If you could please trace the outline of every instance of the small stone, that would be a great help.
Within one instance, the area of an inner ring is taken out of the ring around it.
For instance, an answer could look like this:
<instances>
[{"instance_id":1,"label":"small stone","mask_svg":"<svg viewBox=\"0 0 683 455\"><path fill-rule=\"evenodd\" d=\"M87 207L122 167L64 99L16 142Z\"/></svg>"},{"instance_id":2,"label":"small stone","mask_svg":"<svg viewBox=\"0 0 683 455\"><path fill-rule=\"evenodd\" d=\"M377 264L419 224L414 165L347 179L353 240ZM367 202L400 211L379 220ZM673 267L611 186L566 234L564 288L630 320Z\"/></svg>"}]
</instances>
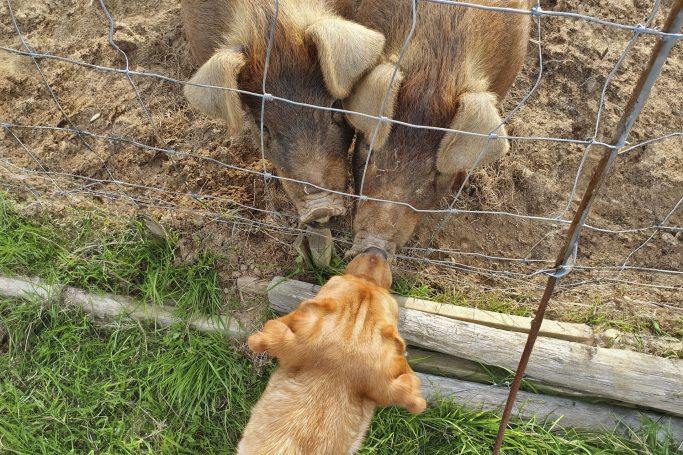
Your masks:
<instances>
[{"instance_id":1,"label":"small stone","mask_svg":"<svg viewBox=\"0 0 683 455\"><path fill-rule=\"evenodd\" d=\"M168 240L169 236L164 227L158 222L152 218L143 214L140 218L143 224L150 234L160 239Z\"/></svg>"},{"instance_id":2,"label":"small stone","mask_svg":"<svg viewBox=\"0 0 683 455\"><path fill-rule=\"evenodd\" d=\"M606 342L609 343L613 343L617 341L620 337L621 336L621 332L616 329L612 328L606 330L601 334L601 338Z\"/></svg>"},{"instance_id":3,"label":"small stone","mask_svg":"<svg viewBox=\"0 0 683 455\"><path fill-rule=\"evenodd\" d=\"M598 87L598 82L595 76L592 75L587 78L585 82L586 90L591 93L595 91Z\"/></svg>"},{"instance_id":4,"label":"small stone","mask_svg":"<svg viewBox=\"0 0 683 455\"><path fill-rule=\"evenodd\" d=\"M602 335L608 338L617 338L620 334L620 333L617 329L612 328L608 329Z\"/></svg>"},{"instance_id":5,"label":"small stone","mask_svg":"<svg viewBox=\"0 0 683 455\"><path fill-rule=\"evenodd\" d=\"M678 246L678 242L676 238L673 234L666 232L661 234L661 237L663 241L674 246Z\"/></svg>"}]
</instances>

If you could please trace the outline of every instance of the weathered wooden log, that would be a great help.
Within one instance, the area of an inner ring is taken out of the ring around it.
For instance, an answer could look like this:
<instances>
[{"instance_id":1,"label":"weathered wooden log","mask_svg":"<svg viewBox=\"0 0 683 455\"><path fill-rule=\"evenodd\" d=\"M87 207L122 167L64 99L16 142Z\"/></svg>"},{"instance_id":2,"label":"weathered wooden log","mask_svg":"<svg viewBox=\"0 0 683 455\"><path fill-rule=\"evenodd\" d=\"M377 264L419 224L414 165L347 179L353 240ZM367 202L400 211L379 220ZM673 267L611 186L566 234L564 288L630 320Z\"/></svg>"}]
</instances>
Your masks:
<instances>
[{"instance_id":1,"label":"weathered wooden log","mask_svg":"<svg viewBox=\"0 0 683 455\"><path fill-rule=\"evenodd\" d=\"M450 318L515 332L528 333L530 328L532 318L519 316L444 303L440 303L416 298L396 296L397 303L404 308L417 310ZM548 320L543 320L540 331L540 336L592 344L594 336L592 328L585 324L571 323Z\"/></svg>"},{"instance_id":2,"label":"weathered wooden log","mask_svg":"<svg viewBox=\"0 0 683 455\"><path fill-rule=\"evenodd\" d=\"M537 342L526 373L532 378L549 384L584 392L591 395L667 412L679 416L683 416L683 360L666 359L630 351L594 347L572 342L544 337L540 337ZM497 329L426 313L402 307L399 330L409 344L488 365L492 365L515 370L526 340L525 334ZM302 300L313 298L318 288L310 284L274 278L267 294L274 310L281 313L291 312Z\"/></svg>"},{"instance_id":3,"label":"weathered wooden log","mask_svg":"<svg viewBox=\"0 0 683 455\"><path fill-rule=\"evenodd\" d=\"M641 412L636 410L600 404L592 404L567 398L553 397L520 391L513 410L513 415L524 420L535 418L542 422L558 422L559 427L588 431L616 431L622 433L628 428L635 430L641 429L645 418L661 424L658 436L663 439L669 431L677 444L683 442L683 419L651 412ZM426 399L431 402L445 398L470 409L477 410L500 411L505 404L508 393L507 388L475 383L425 374L417 373L422 381L422 389Z\"/></svg>"},{"instance_id":4,"label":"weathered wooden log","mask_svg":"<svg viewBox=\"0 0 683 455\"><path fill-rule=\"evenodd\" d=\"M153 322L164 328L185 321L173 315L173 307L140 304L127 297L106 294L100 295L95 295L73 287L56 285L48 285L38 280L25 280L14 278L0 277L0 296L8 298L25 298L38 297L45 300L54 299L63 305L82 308L85 312L96 318L109 319L121 316L125 316L138 321ZM235 338L243 338L247 335L235 320L224 317L205 318L199 317L191 317L187 323L190 328L200 331L207 332L218 331Z\"/></svg>"},{"instance_id":5,"label":"weathered wooden log","mask_svg":"<svg viewBox=\"0 0 683 455\"><path fill-rule=\"evenodd\" d=\"M674 415L683 416L683 361L675 359L666 359L630 351L592 347L565 341L539 337L526 372L531 378L598 396L668 412ZM431 315L404 308L399 325L399 329L408 342L434 350L488 364L515 369L527 338L522 334L493 329Z\"/></svg>"},{"instance_id":6,"label":"weathered wooden log","mask_svg":"<svg viewBox=\"0 0 683 455\"><path fill-rule=\"evenodd\" d=\"M511 382L514 372L495 366L487 365L437 352L423 349L409 345L407 351L407 359L412 368L416 371L428 374L485 384L502 383L504 378L509 377ZM545 384L528 378L523 384L527 389L540 394L573 398L588 402L611 402L609 400L592 397L582 392L569 389L562 387Z\"/></svg>"},{"instance_id":7,"label":"weathered wooden log","mask_svg":"<svg viewBox=\"0 0 683 455\"><path fill-rule=\"evenodd\" d=\"M399 307L413 309L450 318L515 332L528 333L532 318L524 317L436 302L404 296L394 295ZM542 336L590 344L594 341L593 330L585 324L571 323L545 320L542 325L540 335ZM311 284L293 280L287 280L284 288L276 292L277 298L290 298L294 300L304 295L308 295L312 292L316 293L319 287ZM240 283L238 279L238 286L245 291L259 292L263 290L263 282L245 277ZM267 287L274 287L279 285L285 278L275 277Z\"/></svg>"}]
</instances>

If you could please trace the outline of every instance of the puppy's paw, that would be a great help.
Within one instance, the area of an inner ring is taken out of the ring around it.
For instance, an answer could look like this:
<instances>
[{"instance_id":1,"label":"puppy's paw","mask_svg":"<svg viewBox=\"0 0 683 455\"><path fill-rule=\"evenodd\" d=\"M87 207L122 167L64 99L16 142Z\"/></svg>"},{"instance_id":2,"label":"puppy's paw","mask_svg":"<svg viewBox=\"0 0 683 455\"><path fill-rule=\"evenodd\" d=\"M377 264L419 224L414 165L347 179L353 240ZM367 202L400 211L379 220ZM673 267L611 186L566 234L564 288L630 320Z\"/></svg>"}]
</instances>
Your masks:
<instances>
[{"instance_id":1,"label":"puppy's paw","mask_svg":"<svg viewBox=\"0 0 683 455\"><path fill-rule=\"evenodd\" d=\"M420 380L413 372L401 375L392 381L390 388L391 394L394 402L412 413L420 413L426 409L427 404L422 395L420 388Z\"/></svg>"},{"instance_id":2,"label":"puppy's paw","mask_svg":"<svg viewBox=\"0 0 683 455\"><path fill-rule=\"evenodd\" d=\"M425 399L421 396L413 397L403 405L404 408L411 413L416 414L422 413L427 407L427 403Z\"/></svg>"},{"instance_id":3,"label":"puppy's paw","mask_svg":"<svg viewBox=\"0 0 683 455\"><path fill-rule=\"evenodd\" d=\"M267 342L267 336L261 332L257 332L248 337L247 342L249 348L252 352L257 353L262 353L266 351L268 347Z\"/></svg>"},{"instance_id":4,"label":"puppy's paw","mask_svg":"<svg viewBox=\"0 0 683 455\"><path fill-rule=\"evenodd\" d=\"M281 348L288 342L294 340L294 335L288 326L278 320L269 320L264 325L261 332L258 332L250 336L247 341L250 350L257 353L267 352L272 355L277 356Z\"/></svg>"}]
</instances>

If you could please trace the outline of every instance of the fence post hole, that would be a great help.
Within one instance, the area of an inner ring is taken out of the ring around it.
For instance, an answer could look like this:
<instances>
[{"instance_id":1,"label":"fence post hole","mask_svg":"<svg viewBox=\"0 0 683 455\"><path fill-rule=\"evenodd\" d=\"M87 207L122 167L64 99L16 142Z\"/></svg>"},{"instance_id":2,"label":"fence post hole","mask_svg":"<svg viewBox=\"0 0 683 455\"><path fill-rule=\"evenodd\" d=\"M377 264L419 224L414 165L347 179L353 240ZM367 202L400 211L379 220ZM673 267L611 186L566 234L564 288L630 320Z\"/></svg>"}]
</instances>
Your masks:
<instances>
[{"instance_id":1,"label":"fence post hole","mask_svg":"<svg viewBox=\"0 0 683 455\"><path fill-rule=\"evenodd\" d=\"M602 147L603 155L592 175L590 181L572 221L564 244L555 263L555 272L549 278L534 319L510 389L493 449L493 455L499 455L505 433L521 383L544 317L545 311L559 279L570 271L568 262L574 253L586 219L599 190L603 185L621 148L623 147L632 127L645 104L652 88L677 40L675 37L664 36L656 43L647 66L641 74L617 127L613 143L617 147L611 148ZM667 33L677 33L683 26L683 0L677 0L673 5L662 30Z\"/></svg>"}]
</instances>

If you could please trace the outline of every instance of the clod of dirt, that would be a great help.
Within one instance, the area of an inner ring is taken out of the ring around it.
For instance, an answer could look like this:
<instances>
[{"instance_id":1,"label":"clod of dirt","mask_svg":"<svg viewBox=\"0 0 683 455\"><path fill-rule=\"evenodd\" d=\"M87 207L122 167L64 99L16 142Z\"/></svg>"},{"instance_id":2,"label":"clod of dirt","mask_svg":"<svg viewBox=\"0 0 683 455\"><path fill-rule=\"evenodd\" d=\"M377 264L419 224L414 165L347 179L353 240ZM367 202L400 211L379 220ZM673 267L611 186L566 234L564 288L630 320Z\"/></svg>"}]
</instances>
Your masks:
<instances>
[{"instance_id":1,"label":"clod of dirt","mask_svg":"<svg viewBox=\"0 0 683 455\"><path fill-rule=\"evenodd\" d=\"M679 243L676 237L670 233L662 233L661 237L663 241L673 246L679 246Z\"/></svg>"},{"instance_id":2,"label":"clod of dirt","mask_svg":"<svg viewBox=\"0 0 683 455\"><path fill-rule=\"evenodd\" d=\"M185 265L189 265L194 264L197 260L198 250L193 239L190 237L182 237L178 242L176 248L175 266Z\"/></svg>"}]
</instances>

